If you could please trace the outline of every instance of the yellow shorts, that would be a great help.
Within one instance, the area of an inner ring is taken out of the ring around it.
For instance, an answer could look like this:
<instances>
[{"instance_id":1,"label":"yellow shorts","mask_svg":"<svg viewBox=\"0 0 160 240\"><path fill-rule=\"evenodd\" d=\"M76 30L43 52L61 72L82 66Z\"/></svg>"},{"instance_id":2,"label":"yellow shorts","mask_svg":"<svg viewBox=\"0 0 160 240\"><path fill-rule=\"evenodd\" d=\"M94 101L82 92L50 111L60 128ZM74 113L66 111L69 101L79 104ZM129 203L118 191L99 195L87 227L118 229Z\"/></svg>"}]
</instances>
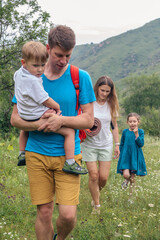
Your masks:
<instances>
[{"instance_id":1,"label":"yellow shorts","mask_svg":"<svg viewBox=\"0 0 160 240\"><path fill-rule=\"evenodd\" d=\"M59 156L55 157L42 155L37 153L31 152L26 151L26 162L29 180L31 197L32 201L32 204L37 205L48 203L54 200L54 195L56 195L56 203L63 205L76 205L79 203L80 181L80 175L69 174L62 171L63 166L65 161L65 156ZM75 160L81 165L81 161L82 157L81 154L75 156Z\"/></svg>"}]
</instances>

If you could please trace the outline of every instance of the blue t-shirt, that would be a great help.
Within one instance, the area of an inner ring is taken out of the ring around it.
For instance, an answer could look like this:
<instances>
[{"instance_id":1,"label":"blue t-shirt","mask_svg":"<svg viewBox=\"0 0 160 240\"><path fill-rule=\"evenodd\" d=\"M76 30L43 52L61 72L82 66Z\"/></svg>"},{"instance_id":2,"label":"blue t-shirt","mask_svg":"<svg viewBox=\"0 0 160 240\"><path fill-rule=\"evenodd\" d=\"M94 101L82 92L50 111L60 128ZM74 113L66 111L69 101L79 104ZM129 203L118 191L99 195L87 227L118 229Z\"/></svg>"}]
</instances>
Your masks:
<instances>
[{"instance_id":1,"label":"blue t-shirt","mask_svg":"<svg viewBox=\"0 0 160 240\"><path fill-rule=\"evenodd\" d=\"M59 78L55 80L49 80L44 74L42 75L43 83L44 88L47 93L48 91L49 96L57 102L59 103L61 111L63 116L77 116L76 103L76 93L75 88L72 81L70 71L70 64L64 74ZM52 132L48 133L44 133L43 131L30 131L29 136L25 150L35 152L43 155L54 156L61 156L65 155L64 148L64 136ZM79 70L79 104L86 104L95 101L95 97L92 85L91 79L88 73L80 69ZM75 155L80 154L80 146L79 131L75 129ZM11 102L16 103L15 96Z\"/></svg>"}]
</instances>

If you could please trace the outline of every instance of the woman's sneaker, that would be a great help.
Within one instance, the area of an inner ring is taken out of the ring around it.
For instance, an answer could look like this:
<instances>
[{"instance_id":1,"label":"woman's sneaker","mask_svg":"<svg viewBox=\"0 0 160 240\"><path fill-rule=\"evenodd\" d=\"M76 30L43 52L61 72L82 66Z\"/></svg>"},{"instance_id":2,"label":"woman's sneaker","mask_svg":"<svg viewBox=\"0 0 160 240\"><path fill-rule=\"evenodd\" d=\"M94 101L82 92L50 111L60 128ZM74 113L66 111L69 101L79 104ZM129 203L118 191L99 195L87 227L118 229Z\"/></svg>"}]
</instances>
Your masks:
<instances>
[{"instance_id":1,"label":"woman's sneaker","mask_svg":"<svg viewBox=\"0 0 160 240\"><path fill-rule=\"evenodd\" d=\"M98 206L94 206L92 211L91 214L94 215L100 215L100 205Z\"/></svg>"},{"instance_id":2,"label":"woman's sneaker","mask_svg":"<svg viewBox=\"0 0 160 240\"><path fill-rule=\"evenodd\" d=\"M84 168L82 167L76 162L71 165L70 165L66 162L65 161L64 167L62 169L63 171L69 173L74 174L78 174L76 175L81 174L86 174L89 172Z\"/></svg>"}]
</instances>

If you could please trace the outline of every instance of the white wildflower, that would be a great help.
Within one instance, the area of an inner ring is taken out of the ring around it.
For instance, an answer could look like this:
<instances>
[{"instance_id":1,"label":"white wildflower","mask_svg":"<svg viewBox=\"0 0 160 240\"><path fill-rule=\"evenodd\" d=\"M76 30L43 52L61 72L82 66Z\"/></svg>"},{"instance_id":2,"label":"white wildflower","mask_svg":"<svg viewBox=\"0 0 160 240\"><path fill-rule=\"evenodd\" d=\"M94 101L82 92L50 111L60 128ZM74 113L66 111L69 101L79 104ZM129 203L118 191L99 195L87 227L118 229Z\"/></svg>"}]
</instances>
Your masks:
<instances>
[{"instance_id":1,"label":"white wildflower","mask_svg":"<svg viewBox=\"0 0 160 240\"><path fill-rule=\"evenodd\" d=\"M151 203L147 205L152 208L153 206L154 208L154 204Z\"/></svg>"}]
</instances>

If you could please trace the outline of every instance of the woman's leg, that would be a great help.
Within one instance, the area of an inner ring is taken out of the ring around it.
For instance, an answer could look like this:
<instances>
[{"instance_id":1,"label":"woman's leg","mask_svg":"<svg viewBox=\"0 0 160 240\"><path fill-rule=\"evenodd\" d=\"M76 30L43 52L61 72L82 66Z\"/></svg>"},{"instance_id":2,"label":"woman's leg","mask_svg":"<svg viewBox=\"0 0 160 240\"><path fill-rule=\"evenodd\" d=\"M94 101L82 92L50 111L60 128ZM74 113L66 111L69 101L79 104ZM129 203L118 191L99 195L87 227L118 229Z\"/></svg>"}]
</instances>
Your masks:
<instances>
[{"instance_id":1,"label":"woman's leg","mask_svg":"<svg viewBox=\"0 0 160 240\"><path fill-rule=\"evenodd\" d=\"M111 165L111 161L99 161L99 190L101 191L104 186L105 186L108 179Z\"/></svg>"},{"instance_id":2,"label":"woman's leg","mask_svg":"<svg viewBox=\"0 0 160 240\"><path fill-rule=\"evenodd\" d=\"M98 170L97 163L96 161L94 162L86 162L87 167L89 176L89 189L93 200L95 205L99 205L99 175Z\"/></svg>"}]
</instances>

